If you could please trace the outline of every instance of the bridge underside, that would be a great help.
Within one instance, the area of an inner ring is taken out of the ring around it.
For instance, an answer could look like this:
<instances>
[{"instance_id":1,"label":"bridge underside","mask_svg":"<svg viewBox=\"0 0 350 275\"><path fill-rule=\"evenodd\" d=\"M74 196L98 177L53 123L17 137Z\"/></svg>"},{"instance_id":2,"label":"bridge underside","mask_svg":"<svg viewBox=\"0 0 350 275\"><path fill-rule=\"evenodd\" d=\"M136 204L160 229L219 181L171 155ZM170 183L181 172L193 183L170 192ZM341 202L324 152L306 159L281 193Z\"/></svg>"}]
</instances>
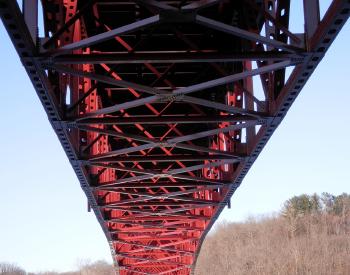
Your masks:
<instances>
[{"instance_id":1,"label":"bridge underside","mask_svg":"<svg viewBox=\"0 0 350 275\"><path fill-rule=\"evenodd\" d=\"M323 18L319 19L318 0L304 1L305 33L296 34L289 31L290 0L261 0L217 1L213 0L183 1L42 0L45 37L37 38L37 0L24 0L23 11L14 0L0 0L0 15L66 153L88 198L89 205L94 211L107 237L115 263L119 268L119 274L190 274L193 270L203 239L225 206L230 204L230 198L282 119L349 16L350 1L334 0Z\"/></svg>"}]
</instances>

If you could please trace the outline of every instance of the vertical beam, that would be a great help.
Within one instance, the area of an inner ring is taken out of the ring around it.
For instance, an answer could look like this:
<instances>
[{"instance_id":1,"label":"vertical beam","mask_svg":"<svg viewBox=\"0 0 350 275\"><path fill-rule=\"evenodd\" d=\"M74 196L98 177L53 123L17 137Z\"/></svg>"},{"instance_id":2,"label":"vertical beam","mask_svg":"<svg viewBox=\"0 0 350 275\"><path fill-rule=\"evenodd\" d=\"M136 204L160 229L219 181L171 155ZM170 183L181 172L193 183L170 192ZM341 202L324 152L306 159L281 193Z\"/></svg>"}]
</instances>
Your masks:
<instances>
[{"instance_id":1,"label":"vertical beam","mask_svg":"<svg viewBox=\"0 0 350 275\"><path fill-rule=\"evenodd\" d=\"M309 48L309 42L312 37L314 34L320 22L319 0L303 0L304 10L305 29L306 41L306 46L308 50Z\"/></svg>"},{"instance_id":2,"label":"vertical beam","mask_svg":"<svg viewBox=\"0 0 350 275\"><path fill-rule=\"evenodd\" d=\"M36 42L38 34L38 0L23 0L23 11L24 19L30 33L33 40L34 44L36 44Z\"/></svg>"},{"instance_id":3,"label":"vertical beam","mask_svg":"<svg viewBox=\"0 0 350 275\"><path fill-rule=\"evenodd\" d=\"M245 98L245 104L246 104L245 108L249 110L254 111L254 102L252 99L253 94L254 96L253 81L252 77L249 77L243 80L243 86L245 90L244 96ZM248 144L252 143L256 133L255 132L255 124L254 126L248 127L246 129L246 143ZM248 71L252 70L252 62L248 61L244 61L246 62L243 62L244 66L244 70ZM249 92L251 96L248 95Z\"/></svg>"}]
</instances>

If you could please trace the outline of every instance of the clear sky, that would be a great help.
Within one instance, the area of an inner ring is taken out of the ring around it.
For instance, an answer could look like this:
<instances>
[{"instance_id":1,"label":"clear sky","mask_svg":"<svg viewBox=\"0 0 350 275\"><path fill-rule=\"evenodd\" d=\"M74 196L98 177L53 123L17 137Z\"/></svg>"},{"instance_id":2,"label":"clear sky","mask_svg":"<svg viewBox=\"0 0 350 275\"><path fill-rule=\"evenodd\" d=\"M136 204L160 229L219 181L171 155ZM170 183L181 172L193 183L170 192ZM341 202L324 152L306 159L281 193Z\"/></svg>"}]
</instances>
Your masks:
<instances>
[{"instance_id":1,"label":"clear sky","mask_svg":"<svg viewBox=\"0 0 350 275\"><path fill-rule=\"evenodd\" d=\"M16 262L29 271L52 270L63 271L75 268L78 259L86 258L111 260L109 249L105 238L93 214L87 212L87 203L76 177L47 119L46 115L1 23L0 24L0 79L2 87L0 93L0 120L1 124L0 145L1 160L0 165L0 261ZM292 196L304 193L325 192L336 194L350 191L350 146L350 94L348 81L350 76L349 63L350 25L348 22L308 82L285 118L251 169L232 199L232 208L223 212L219 220L241 221L250 215L257 215L278 211L285 200ZM293 1L291 30L299 33L302 29L302 18L300 12L300 1ZM328 1L321 0L322 10Z\"/></svg>"}]
</instances>

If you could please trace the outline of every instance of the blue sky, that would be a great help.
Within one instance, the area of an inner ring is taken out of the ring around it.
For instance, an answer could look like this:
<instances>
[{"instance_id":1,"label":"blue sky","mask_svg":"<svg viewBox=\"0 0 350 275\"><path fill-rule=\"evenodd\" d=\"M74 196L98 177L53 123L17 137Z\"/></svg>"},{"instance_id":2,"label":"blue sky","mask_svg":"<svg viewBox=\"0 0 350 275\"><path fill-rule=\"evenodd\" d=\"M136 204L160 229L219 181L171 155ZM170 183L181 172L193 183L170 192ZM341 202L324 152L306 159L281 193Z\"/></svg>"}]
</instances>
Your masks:
<instances>
[{"instance_id":1,"label":"blue sky","mask_svg":"<svg viewBox=\"0 0 350 275\"><path fill-rule=\"evenodd\" d=\"M73 171L50 125L27 76L1 23L0 28L0 78L2 85L0 96L1 107L0 112L1 131L0 140L1 163L0 168L1 179L0 184L0 261L16 262L29 271L52 270L64 271L75 268L78 259L89 258L94 260L101 259L112 261L106 240L93 214L87 212L86 200ZM292 196L304 193L325 192L336 194L350 191L349 147L350 133L350 97L348 81L350 75L348 47L350 43L350 26L348 22L304 88L282 123L276 131L232 199L232 208L223 212L219 220L241 221L251 215L258 215L278 211L285 200ZM292 15L293 22L303 23L300 16L300 4L296 3ZM296 32L302 31L302 25L293 24L290 28ZM320 1L324 4L330 1Z\"/></svg>"}]
</instances>

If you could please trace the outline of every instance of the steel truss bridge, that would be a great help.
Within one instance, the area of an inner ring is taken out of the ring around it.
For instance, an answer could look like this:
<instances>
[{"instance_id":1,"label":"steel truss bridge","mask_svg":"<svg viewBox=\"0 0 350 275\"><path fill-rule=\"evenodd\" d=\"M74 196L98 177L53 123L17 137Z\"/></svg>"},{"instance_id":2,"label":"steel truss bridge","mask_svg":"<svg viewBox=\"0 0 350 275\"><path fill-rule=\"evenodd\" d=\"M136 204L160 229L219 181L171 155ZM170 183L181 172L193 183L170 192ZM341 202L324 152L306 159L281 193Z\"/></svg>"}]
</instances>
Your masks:
<instances>
[{"instance_id":1,"label":"steel truss bridge","mask_svg":"<svg viewBox=\"0 0 350 275\"><path fill-rule=\"evenodd\" d=\"M115 264L121 274L192 274L205 236L238 187L312 73L349 17L350 0L333 0L324 16L320 19L319 0L303 0L303 7L305 32L295 34L289 30L290 0L199 0L193 1L119 0L42 0L44 37L38 37L38 0L23 0L23 8L15 0L0 0L0 14L6 29L76 174L92 208L108 240ZM261 85L261 96L254 92L252 88Z\"/></svg>"}]
</instances>

